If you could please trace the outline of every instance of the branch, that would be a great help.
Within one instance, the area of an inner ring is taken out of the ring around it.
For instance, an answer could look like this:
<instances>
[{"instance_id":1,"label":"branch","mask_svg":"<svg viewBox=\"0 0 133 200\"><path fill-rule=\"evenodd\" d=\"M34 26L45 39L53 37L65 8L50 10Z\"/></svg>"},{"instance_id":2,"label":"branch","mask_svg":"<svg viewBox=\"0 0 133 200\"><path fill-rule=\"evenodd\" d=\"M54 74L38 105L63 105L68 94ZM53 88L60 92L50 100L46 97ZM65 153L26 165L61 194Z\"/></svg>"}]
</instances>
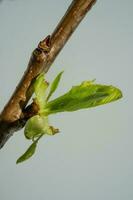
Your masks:
<instances>
[{"instance_id":1,"label":"branch","mask_svg":"<svg viewBox=\"0 0 133 200\"><path fill-rule=\"evenodd\" d=\"M67 11L62 19L59 23L54 31L51 36L47 36L43 41L42 40L32 54L26 71L15 91L11 98L1 113L0 118L0 148L2 147L14 132L22 128L25 124L28 118L35 114L36 110L34 105L30 105L30 110L29 107L25 108L33 92L32 89L32 84L35 78L42 72L47 72L53 62L58 54L61 50L71 35L79 24L86 14L91 8L96 1L97 0L73 0Z\"/></svg>"}]
</instances>

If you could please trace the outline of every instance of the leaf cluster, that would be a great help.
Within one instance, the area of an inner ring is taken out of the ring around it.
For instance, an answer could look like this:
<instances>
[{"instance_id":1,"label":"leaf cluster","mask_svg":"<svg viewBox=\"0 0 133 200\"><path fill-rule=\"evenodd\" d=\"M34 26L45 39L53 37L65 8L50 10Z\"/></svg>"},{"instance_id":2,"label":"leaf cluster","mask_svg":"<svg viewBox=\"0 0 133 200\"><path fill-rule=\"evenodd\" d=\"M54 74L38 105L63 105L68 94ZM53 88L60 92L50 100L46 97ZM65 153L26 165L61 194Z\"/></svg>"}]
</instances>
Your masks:
<instances>
[{"instance_id":1,"label":"leaf cluster","mask_svg":"<svg viewBox=\"0 0 133 200\"><path fill-rule=\"evenodd\" d=\"M115 101L121 98L122 96L122 92L117 88L113 86L107 85L95 84L94 80L90 81L85 81L80 84L81 85L74 86L66 93L60 96L53 100L49 100L58 87L63 72L60 72L51 84L49 93L47 95L47 90L49 85L47 81L45 80L44 75L43 73L39 75L36 79L33 88L34 86L34 92L35 96L34 101L38 105L39 109L38 113L27 121L24 132L26 139L32 140L32 144L31 145L28 149L17 161L17 163L23 162L24 161L30 158L35 152L38 142L42 136L47 135L55 135L59 130L49 125L48 117L51 113L52 114L69 111L67 112L77 111L77 110L90 108L109 103L113 101Z\"/></svg>"}]
</instances>

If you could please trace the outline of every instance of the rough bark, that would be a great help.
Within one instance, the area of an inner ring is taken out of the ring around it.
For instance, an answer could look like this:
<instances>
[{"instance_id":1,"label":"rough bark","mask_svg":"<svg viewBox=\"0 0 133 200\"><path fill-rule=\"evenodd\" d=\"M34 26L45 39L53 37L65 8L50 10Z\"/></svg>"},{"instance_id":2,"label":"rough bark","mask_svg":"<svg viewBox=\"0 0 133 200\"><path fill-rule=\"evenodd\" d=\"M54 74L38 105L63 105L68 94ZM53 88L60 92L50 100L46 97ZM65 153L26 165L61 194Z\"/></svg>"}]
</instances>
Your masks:
<instances>
[{"instance_id":1,"label":"rough bark","mask_svg":"<svg viewBox=\"0 0 133 200\"><path fill-rule=\"evenodd\" d=\"M32 54L26 71L23 76L14 93L9 101L6 105L1 113L0 118L0 148L2 147L14 132L22 128L25 124L27 120L31 115L36 113L35 106L31 106L27 110L26 106L32 94L32 83L38 74L42 72L47 72L53 62L58 54L61 50L71 35L79 24L86 14L91 8L96 1L97 0L73 0L67 11L55 29L51 36L47 36L44 40L39 43L38 47L34 50Z\"/></svg>"}]
</instances>

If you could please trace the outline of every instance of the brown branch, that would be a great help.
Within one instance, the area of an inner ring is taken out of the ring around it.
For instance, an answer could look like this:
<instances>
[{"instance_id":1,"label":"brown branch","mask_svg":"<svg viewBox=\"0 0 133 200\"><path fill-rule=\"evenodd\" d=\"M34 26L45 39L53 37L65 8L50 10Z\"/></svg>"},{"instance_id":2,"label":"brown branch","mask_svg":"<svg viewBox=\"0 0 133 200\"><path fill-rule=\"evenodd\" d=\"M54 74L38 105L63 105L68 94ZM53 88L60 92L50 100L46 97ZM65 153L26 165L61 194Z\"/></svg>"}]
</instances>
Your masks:
<instances>
[{"instance_id":1,"label":"brown branch","mask_svg":"<svg viewBox=\"0 0 133 200\"><path fill-rule=\"evenodd\" d=\"M47 37L39 43L38 47L34 50L32 54L26 71L15 91L11 98L3 110L0 116L0 147L2 147L10 136L16 131L20 129L24 126L27 119L28 119L27 115L31 117L31 113L35 114L33 105L29 109L25 108L32 94L32 83L38 74L40 74L42 71L47 72L54 60L78 25L92 6L97 0L73 0L67 11L64 16L60 22L57 26L52 35Z\"/></svg>"}]
</instances>

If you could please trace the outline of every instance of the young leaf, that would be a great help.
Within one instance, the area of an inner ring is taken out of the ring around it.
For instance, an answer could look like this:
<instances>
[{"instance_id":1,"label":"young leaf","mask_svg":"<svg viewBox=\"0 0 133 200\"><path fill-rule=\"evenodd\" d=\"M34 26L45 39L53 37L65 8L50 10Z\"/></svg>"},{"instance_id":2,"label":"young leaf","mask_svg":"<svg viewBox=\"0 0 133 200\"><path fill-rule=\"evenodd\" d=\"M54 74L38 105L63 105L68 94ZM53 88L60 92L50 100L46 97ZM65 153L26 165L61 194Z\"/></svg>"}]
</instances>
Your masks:
<instances>
[{"instance_id":1,"label":"young leaf","mask_svg":"<svg viewBox=\"0 0 133 200\"><path fill-rule=\"evenodd\" d=\"M47 134L51 135L53 134L48 122L48 117L46 116L34 115L36 116L31 117L27 122L25 126L25 128L24 133L26 138L29 139L33 139L37 137L38 137L43 134Z\"/></svg>"},{"instance_id":2,"label":"young leaf","mask_svg":"<svg viewBox=\"0 0 133 200\"><path fill-rule=\"evenodd\" d=\"M63 71L59 73L54 80L51 86L49 94L47 98L47 102L53 93L54 93L58 86L62 75L63 73Z\"/></svg>"},{"instance_id":3,"label":"young leaf","mask_svg":"<svg viewBox=\"0 0 133 200\"><path fill-rule=\"evenodd\" d=\"M35 152L37 146L37 142L35 140L35 142L31 144L31 145L21 157L17 159L19 160L16 161L16 164L20 163L28 159L33 156L33 155Z\"/></svg>"},{"instance_id":4,"label":"young leaf","mask_svg":"<svg viewBox=\"0 0 133 200\"><path fill-rule=\"evenodd\" d=\"M72 88L69 92L51 101L46 104L44 112L48 114L67 111L76 111L76 110L88 108L93 107L111 102L121 98L122 97L122 93L118 88L111 86L102 85L92 83L95 81L85 81L80 85L73 87Z\"/></svg>"},{"instance_id":5,"label":"young leaf","mask_svg":"<svg viewBox=\"0 0 133 200\"><path fill-rule=\"evenodd\" d=\"M48 86L48 84L44 79L44 73L41 73L36 79L34 85L34 90L36 97L37 102L40 108L40 113L43 108L44 110L44 108L46 101L46 90Z\"/></svg>"}]
</instances>

